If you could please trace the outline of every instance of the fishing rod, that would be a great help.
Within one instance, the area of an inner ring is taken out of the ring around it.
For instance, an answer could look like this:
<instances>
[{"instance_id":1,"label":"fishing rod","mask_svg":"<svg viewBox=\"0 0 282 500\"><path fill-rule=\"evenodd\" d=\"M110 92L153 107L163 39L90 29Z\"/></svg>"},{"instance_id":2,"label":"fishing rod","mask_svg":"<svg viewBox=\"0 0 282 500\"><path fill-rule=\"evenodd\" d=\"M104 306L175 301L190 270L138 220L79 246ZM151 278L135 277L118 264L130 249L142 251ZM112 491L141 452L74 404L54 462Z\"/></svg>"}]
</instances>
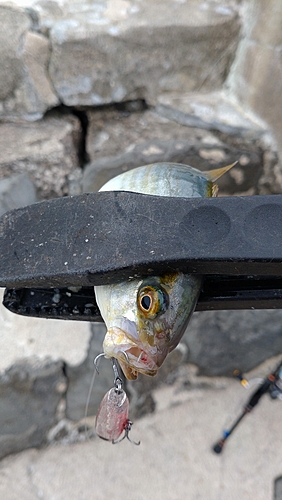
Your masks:
<instances>
[{"instance_id":1,"label":"fishing rod","mask_svg":"<svg viewBox=\"0 0 282 500\"><path fill-rule=\"evenodd\" d=\"M219 455L222 451L226 441L230 436L245 416L252 411L255 406L257 405L261 398L264 394L268 393L272 399L282 399L282 362L281 360L276 369L265 378L259 388L253 393L248 402L244 408L241 414L233 424L229 430L225 430L222 437L213 447L213 451ZM240 381L242 385L246 387L248 384L247 380L242 376L240 372L236 371L234 374Z\"/></svg>"}]
</instances>

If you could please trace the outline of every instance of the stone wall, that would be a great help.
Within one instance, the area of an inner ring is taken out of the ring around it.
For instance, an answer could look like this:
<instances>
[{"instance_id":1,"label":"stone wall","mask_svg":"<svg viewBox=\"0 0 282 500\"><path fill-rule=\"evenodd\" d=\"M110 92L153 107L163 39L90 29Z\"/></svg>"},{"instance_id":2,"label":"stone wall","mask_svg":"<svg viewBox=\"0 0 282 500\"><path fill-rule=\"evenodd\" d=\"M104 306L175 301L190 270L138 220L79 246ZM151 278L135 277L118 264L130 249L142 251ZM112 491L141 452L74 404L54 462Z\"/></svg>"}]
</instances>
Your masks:
<instances>
[{"instance_id":1,"label":"stone wall","mask_svg":"<svg viewBox=\"0 0 282 500\"><path fill-rule=\"evenodd\" d=\"M281 109L280 104L282 89L282 3L278 0L251 0L243 3L243 12L242 37L237 50L233 66L230 72L227 83L240 105L256 113L268 126L276 139L280 153L282 152L282 142L281 138L282 132Z\"/></svg>"},{"instance_id":2,"label":"stone wall","mask_svg":"<svg viewBox=\"0 0 282 500\"><path fill-rule=\"evenodd\" d=\"M105 0L81 1L18 0L14 3L0 1L0 213L48 198L96 190L111 177L125 170L144 164L160 161L187 163L204 170L238 160L238 164L220 182L220 193L244 195L282 193L281 154L281 36L282 10L280 0ZM82 419L93 370L93 358L100 352L105 329L104 325L21 318L1 308L1 344L0 377L1 411L0 458L10 453L58 439L75 440L83 438ZM204 375L231 375L233 368L249 370L267 358L280 353L282 346L281 311L225 311L217 312L195 313L181 344L170 356L155 379L143 377L128 386L132 401L133 415L138 416L155 409L151 389L176 377L180 362L194 363ZM94 414L102 395L112 384L112 368L104 361L90 403L89 414Z\"/></svg>"}]
</instances>

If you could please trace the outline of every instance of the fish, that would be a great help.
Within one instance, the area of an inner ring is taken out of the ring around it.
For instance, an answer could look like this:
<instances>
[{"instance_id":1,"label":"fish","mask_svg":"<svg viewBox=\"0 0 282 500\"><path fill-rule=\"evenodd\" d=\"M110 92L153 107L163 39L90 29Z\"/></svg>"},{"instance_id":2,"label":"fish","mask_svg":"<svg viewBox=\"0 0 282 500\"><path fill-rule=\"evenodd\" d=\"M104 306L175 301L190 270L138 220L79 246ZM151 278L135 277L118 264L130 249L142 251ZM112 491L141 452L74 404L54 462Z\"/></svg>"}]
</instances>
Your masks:
<instances>
[{"instance_id":1,"label":"fish","mask_svg":"<svg viewBox=\"0 0 282 500\"><path fill-rule=\"evenodd\" d=\"M147 276L109 285L100 285L94 287L97 304L107 329L103 344L104 357L117 359L125 376L129 380L135 380L139 373L150 376L155 376L168 354L178 345L186 329L197 302L203 284L203 276L187 274L180 272L169 272L161 276ZM173 163L159 163L138 167L123 173L111 179L101 187L99 191L127 191L160 196L187 197L212 197L217 195L218 187L214 182L238 162L225 167L203 172L188 165Z\"/></svg>"}]
</instances>

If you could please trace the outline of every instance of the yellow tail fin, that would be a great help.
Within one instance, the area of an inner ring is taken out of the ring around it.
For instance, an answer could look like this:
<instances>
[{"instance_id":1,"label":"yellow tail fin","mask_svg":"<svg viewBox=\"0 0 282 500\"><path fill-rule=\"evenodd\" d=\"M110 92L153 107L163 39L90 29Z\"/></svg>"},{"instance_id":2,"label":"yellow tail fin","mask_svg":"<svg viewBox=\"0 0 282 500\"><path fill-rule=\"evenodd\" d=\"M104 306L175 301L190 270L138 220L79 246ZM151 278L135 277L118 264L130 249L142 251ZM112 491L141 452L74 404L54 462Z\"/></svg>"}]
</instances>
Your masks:
<instances>
[{"instance_id":1,"label":"yellow tail fin","mask_svg":"<svg viewBox=\"0 0 282 500\"><path fill-rule=\"evenodd\" d=\"M220 178L223 175L234 166L239 162L237 161L227 166L215 169L208 171L203 172L208 179L209 180L213 182Z\"/></svg>"}]
</instances>

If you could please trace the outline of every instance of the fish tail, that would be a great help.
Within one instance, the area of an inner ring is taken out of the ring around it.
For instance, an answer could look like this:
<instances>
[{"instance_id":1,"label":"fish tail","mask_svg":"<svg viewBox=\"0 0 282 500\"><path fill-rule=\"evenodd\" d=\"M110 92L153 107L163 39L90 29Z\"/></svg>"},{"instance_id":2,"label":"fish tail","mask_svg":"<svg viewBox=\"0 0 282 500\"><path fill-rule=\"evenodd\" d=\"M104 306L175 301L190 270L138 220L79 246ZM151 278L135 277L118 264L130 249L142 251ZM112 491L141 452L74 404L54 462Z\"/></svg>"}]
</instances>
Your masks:
<instances>
[{"instance_id":1,"label":"fish tail","mask_svg":"<svg viewBox=\"0 0 282 500\"><path fill-rule=\"evenodd\" d=\"M203 172L203 173L208 179L209 180L213 182L217 180L239 162L237 161L227 166L215 169L208 171Z\"/></svg>"}]
</instances>

